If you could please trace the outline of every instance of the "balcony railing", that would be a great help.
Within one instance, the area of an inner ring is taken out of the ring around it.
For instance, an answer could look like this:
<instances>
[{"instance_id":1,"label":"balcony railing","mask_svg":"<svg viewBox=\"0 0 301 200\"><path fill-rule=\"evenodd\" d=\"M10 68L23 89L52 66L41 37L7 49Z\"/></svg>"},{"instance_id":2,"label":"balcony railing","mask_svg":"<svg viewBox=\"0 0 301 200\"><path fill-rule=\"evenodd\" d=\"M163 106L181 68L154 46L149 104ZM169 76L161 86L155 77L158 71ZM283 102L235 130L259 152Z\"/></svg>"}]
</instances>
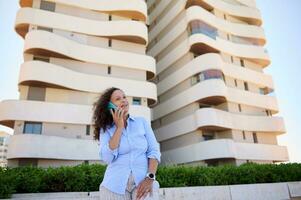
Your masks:
<instances>
[{"instance_id":1,"label":"balcony railing","mask_svg":"<svg viewBox=\"0 0 301 200\"><path fill-rule=\"evenodd\" d=\"M224 81L225 80L224 77L224 73L223 75L222 71L214 69L211 69L204 71L197 74L192 77L192 85L196 84L196 83L211 79L220 79Z\"/></svg>"},{"instance_id":2,"label":"balcony railing","mask_svg":"<svg viewBox=\"0 0 301 200\"><path fill-rule=\"evenodd\" d=\"M250 45L258 46L260 45L258 41L251 39L253 38L249 38L233 35L231 35L231 41L236 43Z\"/></svg>"},{"instance_id":3,"label":"balcony railing","mask_svg":"<svg viewBox=\"0 0 301 200\"><path fill-rule=\"evenodd\" d=\"M218 34L217 29L207 24L206 23L199 20L195 20L191 22L190 21L191 34L193 34L191 35L200 33L204 34L213 39L217 39L216 38Z\"/></svg>"}]
</instances>

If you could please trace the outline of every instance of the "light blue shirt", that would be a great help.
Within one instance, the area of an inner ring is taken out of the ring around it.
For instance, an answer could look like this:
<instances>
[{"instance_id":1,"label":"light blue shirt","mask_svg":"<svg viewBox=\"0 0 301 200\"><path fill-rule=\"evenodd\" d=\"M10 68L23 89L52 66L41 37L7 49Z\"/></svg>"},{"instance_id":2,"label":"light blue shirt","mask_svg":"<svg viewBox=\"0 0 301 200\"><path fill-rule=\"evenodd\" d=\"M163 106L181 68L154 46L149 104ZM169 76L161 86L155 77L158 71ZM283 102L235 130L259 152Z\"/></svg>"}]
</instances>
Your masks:
<instances>
[{"instance_id":1,"label":"light blue shirt","mask_svg":"<svg viewBox=\"0 0 301 200\"><path fill-rule=\"evenodd\" d=\"M114 192L120 194L125 194L128 179L131 171L133 174L136 187L144 179L148 170L148 158L154 158L160 163L161 155L159 147L159 144L156 139L153 131L149 123L142 117L135 117L129 116L127 120L127 127L123 128L120 140L119 147L113 150L109 148L109 141L116 129L114 122L112 127L108 128L105 133L101 128L100 135L100 159L107 163L108 165L101 185Z\"/></svg>"}]
</instances>

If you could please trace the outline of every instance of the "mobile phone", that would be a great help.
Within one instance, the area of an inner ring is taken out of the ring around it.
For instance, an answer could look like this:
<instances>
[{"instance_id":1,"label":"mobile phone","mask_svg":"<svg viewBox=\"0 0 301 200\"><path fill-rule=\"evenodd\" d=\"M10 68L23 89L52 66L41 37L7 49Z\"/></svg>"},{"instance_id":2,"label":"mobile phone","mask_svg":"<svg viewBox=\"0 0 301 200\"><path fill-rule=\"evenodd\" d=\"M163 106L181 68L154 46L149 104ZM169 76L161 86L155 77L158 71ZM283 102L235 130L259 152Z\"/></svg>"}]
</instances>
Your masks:
<instances>
[{"instance_id":1,"label":"mobile phone","mask_svg":"<svg viewBox=\"0 0 301 200\"><path fill-rule=\"evenodd\" d=\"M116 110L117 108L117 106L110 101L108 104L107 108L108 110L112 109Z\"/></svg>"}]
</instances>

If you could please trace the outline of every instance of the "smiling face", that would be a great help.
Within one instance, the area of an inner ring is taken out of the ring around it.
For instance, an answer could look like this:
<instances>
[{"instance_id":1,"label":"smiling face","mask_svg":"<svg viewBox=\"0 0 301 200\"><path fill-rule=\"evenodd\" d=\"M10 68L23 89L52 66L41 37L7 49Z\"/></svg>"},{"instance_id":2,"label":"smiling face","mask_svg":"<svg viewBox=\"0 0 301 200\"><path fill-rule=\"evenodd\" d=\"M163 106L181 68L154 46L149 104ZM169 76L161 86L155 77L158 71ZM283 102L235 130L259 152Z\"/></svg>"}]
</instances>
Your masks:
<instances>
[{"instance_id":1,"label":"smiling face","mask_svg":"<svg viewBox=\"0 0 301 200\"><path fill-rule=\"evenodd\" d=\"M129 108L128 100L127 99L123 91L119 90L116 90L112 93L110 101L114 104L119 108L122 108L126 111L124 112L128 112Z\"/></svg>"}]
</instances>

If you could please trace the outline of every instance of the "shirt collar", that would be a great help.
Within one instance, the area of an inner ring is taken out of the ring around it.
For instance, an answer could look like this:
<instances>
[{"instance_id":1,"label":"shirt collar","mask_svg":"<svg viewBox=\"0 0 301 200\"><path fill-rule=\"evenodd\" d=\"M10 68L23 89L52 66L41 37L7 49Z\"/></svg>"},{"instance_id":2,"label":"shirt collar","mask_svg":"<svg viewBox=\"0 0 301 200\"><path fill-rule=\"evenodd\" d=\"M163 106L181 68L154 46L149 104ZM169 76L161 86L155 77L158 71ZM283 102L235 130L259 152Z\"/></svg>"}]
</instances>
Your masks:
<instances>
[{"instance_id":1,"label":"shirt collar","mask_svg":"<svg viewBox=\"0 0 301 200\"><path fill-rule=\"evenodd\" d=\"M132 115L128 114L128 118L134 121L135 121L134 117Z\"/></svg>"}]
</instances>

